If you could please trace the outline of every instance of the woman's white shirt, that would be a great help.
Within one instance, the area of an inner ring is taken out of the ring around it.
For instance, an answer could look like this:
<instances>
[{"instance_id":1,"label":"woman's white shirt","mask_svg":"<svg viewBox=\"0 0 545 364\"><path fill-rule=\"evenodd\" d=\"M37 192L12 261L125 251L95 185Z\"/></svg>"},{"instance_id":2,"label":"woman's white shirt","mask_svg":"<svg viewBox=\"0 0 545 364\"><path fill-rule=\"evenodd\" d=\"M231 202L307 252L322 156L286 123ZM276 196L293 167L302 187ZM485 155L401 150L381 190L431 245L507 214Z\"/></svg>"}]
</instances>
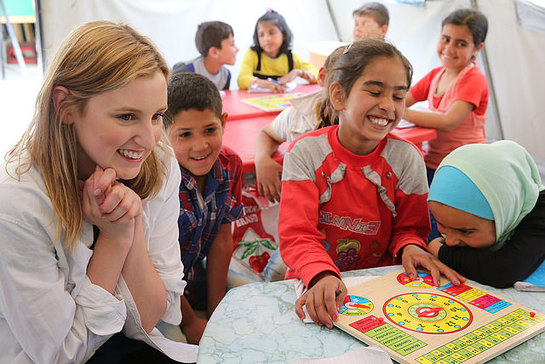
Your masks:
<instances>
[{"instance_id":1,"label":"woman's white shirt","mask_svg":"<svg viewBox=\"0 0 545 364\"><path fill-rule=\"evenodd\" d=\"M164 352L175 360L196 362L197 346L172 342L164 338L156 328L148 335L142 327L136 306L125 282L121 276L115 290L115 296L98 286L91 283L86 274L87 265L92 254L93 230L91 225L84 222L75 251L66 250L59 241L54 242L56 227L53 217L53 209L39 170L33 167L18 181L6 173L3 165L0 174L0 337L0 362L31 363L48 363L84 362L113 334L122 330L126 336L142 340ZM142 202L145 233L149 256L167 291L167 310L162 320L176 325L181 321L180 298L185 286L178 239L179 192L180 173L177 161L173 156L160 153L168 168L168 177L157 195Z\"/></svg>"}]
</instances>

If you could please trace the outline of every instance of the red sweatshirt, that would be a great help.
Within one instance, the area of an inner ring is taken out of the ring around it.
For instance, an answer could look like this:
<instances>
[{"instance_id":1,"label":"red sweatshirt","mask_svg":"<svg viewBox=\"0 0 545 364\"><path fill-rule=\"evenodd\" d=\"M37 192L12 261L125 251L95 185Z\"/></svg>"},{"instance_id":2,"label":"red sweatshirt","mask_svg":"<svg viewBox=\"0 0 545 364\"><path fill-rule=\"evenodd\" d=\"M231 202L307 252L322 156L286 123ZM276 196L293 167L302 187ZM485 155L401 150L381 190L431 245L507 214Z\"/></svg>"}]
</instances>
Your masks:
<instances>
[{"instance_id":1,"label":"red sweatshirt","mask_svg":"<svg viewBox=\"0 0 545 364\"><path fill-rule=\"evenodd\" d=\"M324 271L331 271L340 276L341 271L390 265L400 262L396 254L406 244L416 244L425 248L426 238L430 230L429 215L427 201L428 189L424 162L421 153L412 143L392 135L383 139L372 153L364 156L355 155L341 145L337 136L338 126L331 126L308 134L293 143L285 156L279 222L279 231L281 256L290 269L285 278L299 277L308 286L313 277Z\"/></svg>"}]
</instances>

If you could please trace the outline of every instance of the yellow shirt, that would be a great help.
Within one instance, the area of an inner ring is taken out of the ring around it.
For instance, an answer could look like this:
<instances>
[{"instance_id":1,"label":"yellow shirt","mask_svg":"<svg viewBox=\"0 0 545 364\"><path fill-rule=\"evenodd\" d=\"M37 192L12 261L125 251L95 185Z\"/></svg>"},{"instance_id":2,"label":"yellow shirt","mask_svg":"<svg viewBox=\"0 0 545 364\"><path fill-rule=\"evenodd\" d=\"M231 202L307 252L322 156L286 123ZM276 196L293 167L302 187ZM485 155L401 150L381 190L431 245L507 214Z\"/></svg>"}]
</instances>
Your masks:
<instances>
[{"instance_id":1,"label":"yellow shirt","mask_svg":"<svg viewBox=\"0 0 545 364\"><path fill-rule=\"evenodd\" d=\"M253 74L256 70L258 62L257 52L251 49L248 49L245 54L243 59L238 78L238 85L240 89L247 89L255 77ZM286 75L289 71L288 56L284 53L278 57L273 59L262 53L261 56L261 67L260 74L274 76L281 76ZM293 69L299 69L308 71L313 74L313 75L316 80L318 73L318 69L309 62L305 60L298 54L292 51L293 61Z\"/></svg>"}]
</instances>

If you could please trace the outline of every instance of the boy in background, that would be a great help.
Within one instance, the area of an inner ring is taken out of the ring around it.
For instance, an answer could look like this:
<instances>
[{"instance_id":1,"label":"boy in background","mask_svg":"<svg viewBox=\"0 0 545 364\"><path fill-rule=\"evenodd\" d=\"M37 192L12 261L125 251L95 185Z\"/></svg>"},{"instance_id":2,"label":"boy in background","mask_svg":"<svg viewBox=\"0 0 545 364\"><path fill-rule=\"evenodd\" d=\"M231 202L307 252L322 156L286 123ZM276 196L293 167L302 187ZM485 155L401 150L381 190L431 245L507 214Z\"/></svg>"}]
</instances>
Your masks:
<instances>
[{"instance_id":1,"label":"boy in background","mask_svg":"<svg viewBox=\"0 0 545 364\"><path fill-rule=\"evenodd\" d=\"M382 4L378 2L368 2L353 11L354 26L353 31L353 40L355 41L370 38L383 40L387 32L389 23L389 13L387 8Z\"/></svg>"},{"instance_id":2,"label":"boy in background","mask_svg":"<svg viewBox=\"0 0 545 364\"><path fill-rule=\"evenodd\" d=\"M189 344L198 344L209 317L225 294L227 273L233 247L231 223L244 216L241 193L242 187L242 162L239 156L222 144L222 140L227 114L222 112L222 101L218 90L212 82L200 74L183 72L172 76L168 86L168 111L163 125L181 169L182 179L180 186L180 215L178 220L179 236L184 273L187 285L181 300L182 320L181 329ZM206 311L206 318L199 317L194 310ZM206 261L205 268L202 261Z\"/></svg>"},{"instance_id":3,"label":"boy in background","mask_svg":"<svg viewBox=\"0 0 545 364\"><path fill-rule=\"evenodd\" d=\"M204 75L214 83L219 90L226 90L230 88L231 73L224 65L234 65L236 61L236 55L239 50L236 46L234 40L234 32L230 25L220 21L210 21L199 24L195 37L195 44L201 56L187 62L181 62L177 63L173 66L172 73L187 72L198 73Z\"/></svg>"}]
</instances>

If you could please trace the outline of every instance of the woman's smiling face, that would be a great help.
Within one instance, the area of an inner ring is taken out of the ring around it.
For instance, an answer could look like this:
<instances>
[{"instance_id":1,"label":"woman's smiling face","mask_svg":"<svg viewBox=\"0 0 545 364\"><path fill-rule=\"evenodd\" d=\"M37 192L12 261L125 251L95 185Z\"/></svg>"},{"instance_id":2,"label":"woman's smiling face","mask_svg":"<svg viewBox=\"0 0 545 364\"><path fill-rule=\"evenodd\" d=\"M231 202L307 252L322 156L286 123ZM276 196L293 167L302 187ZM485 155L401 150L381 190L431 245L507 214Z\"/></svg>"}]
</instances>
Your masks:
<instances>
[{"instance_id":1,"label":"woman's smiling face","mask_svg":"<svg viewBox=\"0 0 545 364\"><path fill-rule=\"evenodd\" d=\"M79 179L85 179L93 173L97 165L103 168L113 168L116 172L118 178L128 180L136 177L140 171L143 162L150 154L161 137L163 115L167 107L167 84L163 72L158 71L152 75L140 77L121 88L101 93L89 99L82 113L74 112L66 122L74 124L78 145L78 175Z\"/></svg>"}]
</instances>

